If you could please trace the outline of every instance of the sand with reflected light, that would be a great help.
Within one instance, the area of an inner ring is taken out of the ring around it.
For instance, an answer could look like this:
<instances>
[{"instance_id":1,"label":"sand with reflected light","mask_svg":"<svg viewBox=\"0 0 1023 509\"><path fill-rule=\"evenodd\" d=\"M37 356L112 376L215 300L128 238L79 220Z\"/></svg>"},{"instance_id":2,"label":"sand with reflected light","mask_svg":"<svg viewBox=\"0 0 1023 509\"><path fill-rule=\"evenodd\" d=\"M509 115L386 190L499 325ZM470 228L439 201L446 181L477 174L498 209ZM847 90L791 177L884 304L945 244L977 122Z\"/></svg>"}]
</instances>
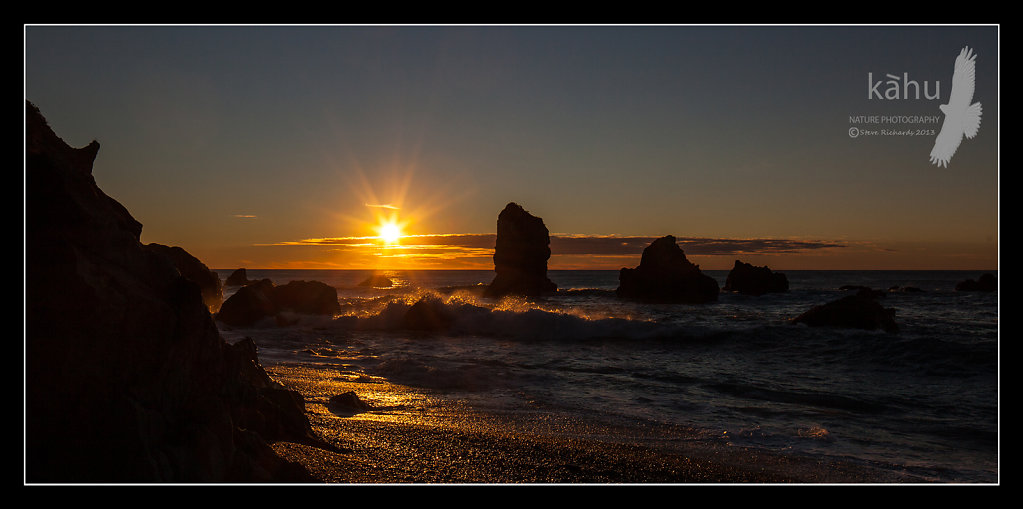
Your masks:
<instances>
[{"instance_id":1,"label":"sand with reflected light","mask_svg":"<svg viewBox=\"0 0 1023 509\"><path fill-rule=\"evenodd\" d=\"M272 443L272 448L285 459L303 464L314 477L329 483L354 484L494 484L529 483L550 484L573 483L834 483L905 482L913 480L858 464L803 459L734 447L695 445L686 430L644 430L657 436L656 440L640 446L632 440L636 430L590 425L547 412L540 402L513 415L496 416L477 411L466 401L447 398L340 367L276 365L265 368L270 376L287 387L301 392L306 402L306 413L316 434L343 452L333 452L288 442ZM334 413L327 404L331 396L353 391L373 409L351 415Z\"/></svg>"}]
</instances>

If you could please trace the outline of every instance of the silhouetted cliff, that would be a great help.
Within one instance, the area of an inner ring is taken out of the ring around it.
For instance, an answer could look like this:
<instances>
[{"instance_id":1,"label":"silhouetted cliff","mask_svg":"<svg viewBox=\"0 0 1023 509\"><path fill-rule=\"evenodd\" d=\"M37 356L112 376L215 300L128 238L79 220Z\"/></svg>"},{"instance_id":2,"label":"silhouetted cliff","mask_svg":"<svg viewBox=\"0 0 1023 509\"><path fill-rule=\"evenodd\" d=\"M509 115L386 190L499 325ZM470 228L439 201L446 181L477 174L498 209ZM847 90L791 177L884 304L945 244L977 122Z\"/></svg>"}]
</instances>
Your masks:
<instances>
[{"instance_id":1,"label":"silhouetted cliff","mask_svg":"<svg viewBox=\"0 0 1023 509\"><path fill-rule=\"evenodd\" d=\"M183 276L169 258L139 243L142 226L126 209L96 186L91 167L100 145L94 141L83 149L73 149L56 136L33 104L26 103L26 263L25 458L27 482L97 483L313 481L303 467L281 460L267 444L267 439L318 443L303 412L302 397L270 380L256 360L254 344L227 345L220 336L196 283Z\"/></svg>"}]
</instances>

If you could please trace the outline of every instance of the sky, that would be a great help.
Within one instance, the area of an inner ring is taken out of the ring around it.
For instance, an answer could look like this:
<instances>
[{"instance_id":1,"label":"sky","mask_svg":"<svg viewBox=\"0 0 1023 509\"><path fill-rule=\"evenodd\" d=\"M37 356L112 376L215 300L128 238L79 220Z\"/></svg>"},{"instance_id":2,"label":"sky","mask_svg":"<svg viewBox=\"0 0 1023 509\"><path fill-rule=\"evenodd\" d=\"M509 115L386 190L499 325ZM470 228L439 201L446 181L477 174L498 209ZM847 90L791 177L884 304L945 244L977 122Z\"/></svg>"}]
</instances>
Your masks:
<instances>
[{"instance_id":1,"label":"sky","mask_svg":"<svg viewBox=\"0 0 1023 509\"><path fill-rule=\"evenodd\" d=\"M67 26L24 26L24 97L38 106L56 133L72 146L101 143L92 174L103 191L123 204L143 226L142 241L181 246L212 268L491 269L497 214L511 201L542 218L552 235L550 269L615 269L637 265L643 247L661 235L674 235L690 260L706 269L728 269L736 259L777 269L997 269L999 237L999 26ZM945 117L938 106L949 101L956 58L968 46L976 56L974 101L983 104L977 136L962 141L946 168L928 160ZM380 237L380 224L399 223L402 237L391 243Z\"/></svg>"}]
</instances>

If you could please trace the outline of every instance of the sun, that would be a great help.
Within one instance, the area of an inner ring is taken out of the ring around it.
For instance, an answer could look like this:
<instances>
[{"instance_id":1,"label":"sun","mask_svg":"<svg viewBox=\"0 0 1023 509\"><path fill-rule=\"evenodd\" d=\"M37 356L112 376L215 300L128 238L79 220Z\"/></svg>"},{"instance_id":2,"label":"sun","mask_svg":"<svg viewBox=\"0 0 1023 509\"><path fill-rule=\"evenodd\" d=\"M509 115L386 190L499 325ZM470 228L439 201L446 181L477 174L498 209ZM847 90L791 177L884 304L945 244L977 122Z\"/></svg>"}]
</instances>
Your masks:
<instances>
[{"instance_id":1,"label":"sun","mask_svg":"<svg viewBox=\"0 0 1023 509\"><path fill-rule=\"evenodd\" d=\"M379 238L389 244L397 243L401 237L401 231L399 226L394 222L387 222L380 225L379 230Z\"/></svg>"}]
</instances>

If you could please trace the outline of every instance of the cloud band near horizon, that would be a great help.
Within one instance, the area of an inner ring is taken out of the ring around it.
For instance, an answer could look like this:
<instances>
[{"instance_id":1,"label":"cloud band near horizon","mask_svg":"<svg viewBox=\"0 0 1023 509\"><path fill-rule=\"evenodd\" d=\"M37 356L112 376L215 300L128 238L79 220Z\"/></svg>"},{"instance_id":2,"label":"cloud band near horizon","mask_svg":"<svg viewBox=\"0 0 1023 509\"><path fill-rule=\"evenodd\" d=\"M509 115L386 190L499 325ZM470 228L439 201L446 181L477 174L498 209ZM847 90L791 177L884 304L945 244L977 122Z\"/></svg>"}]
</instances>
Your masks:
<instances>
[{"instance_id":1,"label":"cloud band near horizon","mask_svg":"<svg viewBox=\"0 0 1023 509\"><path fill-rule=\"evenodd\" d=\"M676 237L677 242L687 255L777 254L789 254L821 249L847 247L847 243L837 241L765 238L745 239L694 237ZM649 236L583 235L555 235L550 236L552 255L576 255L615 256L641 255L644 248L659 237ZM400 244L389 248L410 251L435 250L463 251L470 256L488 256L492 254L496 240L496 234L451 234L413 235L402 237ZM379 238L371 236L354 237L319 238L280 242L271 244L277 246L331 246L343 248L380 247Z\"/></svg>"}]
</instances>

